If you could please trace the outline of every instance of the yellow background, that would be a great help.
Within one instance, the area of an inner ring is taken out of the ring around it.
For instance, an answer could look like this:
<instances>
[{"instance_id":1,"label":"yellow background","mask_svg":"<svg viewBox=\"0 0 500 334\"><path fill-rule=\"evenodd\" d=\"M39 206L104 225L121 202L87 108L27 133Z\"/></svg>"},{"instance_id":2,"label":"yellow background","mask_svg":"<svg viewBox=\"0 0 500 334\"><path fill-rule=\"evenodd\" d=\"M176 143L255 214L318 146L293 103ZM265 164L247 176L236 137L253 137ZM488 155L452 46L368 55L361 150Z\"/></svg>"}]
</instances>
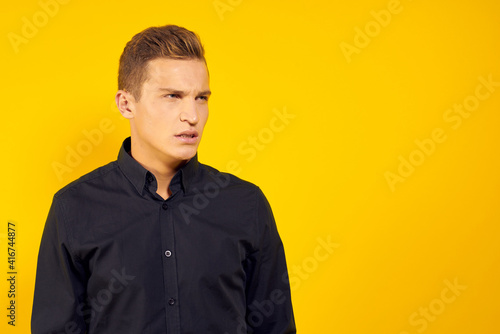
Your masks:
<instances>
[{"instance_id":1,"label":"yellow background","mask_svg":"<svg viewBox=\"0 0 500 334\"><path fill-rule=\"evenodd\" d=\"M0 332L28 333L39 240L53 194L68 182L116 158L122 140L128 135L128 124L113 107L118 60L124 45L134 34L149 26L175 23L197 32L205 45L211 77L210 117L199 152L200 161L225 171L237 169L236 175L260 185L271 203L285 247L293 285L293 303L299 333L379 334L450 333L499 333L500 214L499 201L500 86L478 88L485 97L460 124L444 120L455 104L472 103L482 77L500 83L500 2L491 0L459 1L401 0L319 1L210 0L204 1L65 1L47 15L38 0L3 2L0 15L2 155L1 174L1 236ZM7 326L7 267L6 236L8 220L17 224L17 327ZM58 178L53 163L66 164L68 149L83 149L86 131L96 130L102 121L111 123L111 130L77 163ZM419 163L412 173L390 185L387 174L397 175L402 160L411 158ZM426 141L435 129L442 129L445 141L427 146L429 154L420 153L416 141ZM15 47L9 39L23 35L23 25L38 19L38 31ZM270 127L277 112L293 114L277 132ZM338 245L330 255L319 248L328 239ZM259 147L254 157L244 151L251 146L251 137L257 138ZM445 283L458 282L462 289L454 294ZM348 55L341 50L348 44L358 50ZM358 31L371 34L363 39Z\"/></svg>"}]
</instances>

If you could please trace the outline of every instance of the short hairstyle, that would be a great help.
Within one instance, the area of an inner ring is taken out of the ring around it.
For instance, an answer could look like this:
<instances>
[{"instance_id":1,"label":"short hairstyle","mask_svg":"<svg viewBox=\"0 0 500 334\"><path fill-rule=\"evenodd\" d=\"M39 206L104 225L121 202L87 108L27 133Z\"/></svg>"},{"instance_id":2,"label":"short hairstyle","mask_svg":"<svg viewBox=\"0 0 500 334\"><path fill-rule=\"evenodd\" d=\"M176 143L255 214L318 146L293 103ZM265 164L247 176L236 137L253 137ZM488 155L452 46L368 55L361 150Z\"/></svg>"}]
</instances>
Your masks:
<instances>
[{"instance_id":1,"label":"short hairstyle","mask_svg":"<svg viewBox=\"0 0 500 334\"><path fill-rule=\"evenodd\" d=\"M136 100L140 100L141 96L143 83L147 80L147 73L149 61L159 58L180 59L195 59L202 60L206 63L203 46L198 35L191 31L176 25L167 25L159 27L150 27L135 35L126 45L120 58L118 76L118 89L130 92Z\"/></svg>"}]
</instances>

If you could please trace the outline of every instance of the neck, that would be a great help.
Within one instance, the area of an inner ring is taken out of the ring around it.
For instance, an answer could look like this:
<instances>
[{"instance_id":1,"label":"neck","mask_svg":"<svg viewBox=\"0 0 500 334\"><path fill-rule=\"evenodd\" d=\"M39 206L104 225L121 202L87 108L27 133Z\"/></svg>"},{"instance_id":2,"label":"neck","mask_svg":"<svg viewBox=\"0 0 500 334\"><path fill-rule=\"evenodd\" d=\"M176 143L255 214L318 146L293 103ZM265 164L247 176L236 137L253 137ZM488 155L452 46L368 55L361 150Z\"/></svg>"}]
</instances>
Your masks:
<instances>
[{"instance_id":1,"label":"neck","mask_svg":"<svg viewBox=\"0 0 500 334\"><path fill-rule=\"evenodd\" d=\"M134 145L132 141L131 151L130 153L134 159L146 169L154 175L157 181L157 188L156 193L166 200L171 194L169 187L171 180L178 170L189 161L168 159L162 160L155 155L154 154L150 155L138 148L134 149Z\"/></svg>"},{"instance_id":2,"label":"neck","mask_svg":"<svg viewBox=\"0 0 500 334\"><path fill-rule=\"evenodd\" d=\"M141 163L141 165L152 173L155 177L157 181L157 188L156 193L162 197L163 199L167 199L171 195L171 191L169 187L171 181L177 170L171 169L167 170L159 170L149 166L147 166Z\"/></svg>"}]
</instances>

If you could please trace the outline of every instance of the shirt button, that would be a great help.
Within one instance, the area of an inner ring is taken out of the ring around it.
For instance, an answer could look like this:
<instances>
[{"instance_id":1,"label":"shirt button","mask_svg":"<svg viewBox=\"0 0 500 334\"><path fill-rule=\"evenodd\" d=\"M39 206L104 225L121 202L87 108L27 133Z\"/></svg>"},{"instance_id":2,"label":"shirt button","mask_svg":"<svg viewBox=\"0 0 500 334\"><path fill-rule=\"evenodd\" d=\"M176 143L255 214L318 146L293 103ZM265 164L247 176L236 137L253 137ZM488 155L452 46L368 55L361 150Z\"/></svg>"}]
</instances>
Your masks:
<instances>
[{"instance_id":1,"label":"shirt button","mask_svg":"<svg viewBox=\"0 0 500 334\"><path fill-rule=\"evenodd\" d=\"M167 211L168 205L165 201L162 205L162 207L165 211L166 209Z\"/></svg>"},{"instance_id":2,"label":"shirt button","mask_svg":"<svg viewBox=\"0 0 500 334\"><path fill-rule=\"evenodd\" d=\"M176 300L172 298L171 297L168 301L169 305L173 306L175 304Z\"/></svg>"},{"instance_id":3,"label":"shirt button","mask_svg":"<svg viewBox=\"0 0 500 334\"><path fill-rule=\"evenodd\" d=\"M172 254L173 253L169 250L167 250L166 252L165 250L165 255L166 257L170 257Z\"/></svg>"},{"instance_id":4,"label":"shirt button","mask_svg":"<svg viewBox=\"0 0 500 334\"><path fill-rule=\"evenodd\" d=\"M150 181L150 183L153 182L154 179L152 175L148 175L147 179L149 183Z\"/></svg>"}]
</instances>

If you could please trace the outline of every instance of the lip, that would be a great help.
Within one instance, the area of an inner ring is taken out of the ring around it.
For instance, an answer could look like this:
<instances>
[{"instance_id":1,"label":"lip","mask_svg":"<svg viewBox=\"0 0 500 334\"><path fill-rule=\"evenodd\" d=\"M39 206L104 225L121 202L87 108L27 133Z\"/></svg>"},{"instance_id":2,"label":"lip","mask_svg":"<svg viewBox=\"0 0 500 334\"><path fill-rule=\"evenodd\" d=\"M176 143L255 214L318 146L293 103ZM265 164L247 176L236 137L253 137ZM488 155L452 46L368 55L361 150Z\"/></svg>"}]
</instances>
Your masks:
<instances>
[{"instance_id":1,"label":"lip","mask_svg":"<svg viewBox=\"0 0 500 334\"><path fill-rule=\"evenodd\" d=\"M196 143L198 140L199 135L197 131L195 130L185 130L187 131L183 131L174 135L179 141L184 142L182 143L192 144Z\"/></svg>"}]
</instances>

